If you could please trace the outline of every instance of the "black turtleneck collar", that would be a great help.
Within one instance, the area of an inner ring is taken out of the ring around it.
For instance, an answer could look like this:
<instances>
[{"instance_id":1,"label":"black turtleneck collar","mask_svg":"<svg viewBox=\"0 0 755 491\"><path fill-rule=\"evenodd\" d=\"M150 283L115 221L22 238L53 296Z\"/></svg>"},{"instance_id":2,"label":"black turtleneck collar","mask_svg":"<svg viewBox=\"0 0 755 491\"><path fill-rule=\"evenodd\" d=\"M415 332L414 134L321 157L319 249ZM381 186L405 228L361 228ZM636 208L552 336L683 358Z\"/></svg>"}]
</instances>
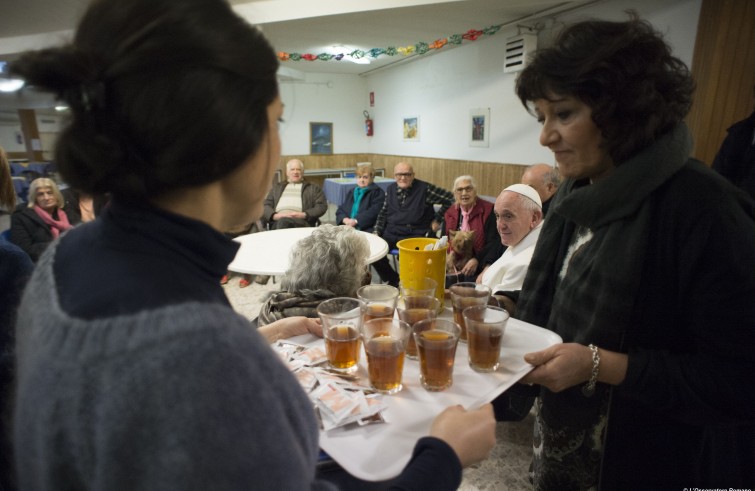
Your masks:
<instances>
[{"instance_id":1,"label":"black turtleneck collar","mask_svg":"<svg viewBox=\"0 0 755 491\"><path fill-rule=\"evenodd\" d=\"M78 227L65 235L56 250L54 270L62 307L70 315L90 319L100 317L132 313L136 311L191 301L229 304L219 281L238 250L238 245L205 223L147 205L134 206L113 201L98 219Z\"/></svg>"}]
</instances>

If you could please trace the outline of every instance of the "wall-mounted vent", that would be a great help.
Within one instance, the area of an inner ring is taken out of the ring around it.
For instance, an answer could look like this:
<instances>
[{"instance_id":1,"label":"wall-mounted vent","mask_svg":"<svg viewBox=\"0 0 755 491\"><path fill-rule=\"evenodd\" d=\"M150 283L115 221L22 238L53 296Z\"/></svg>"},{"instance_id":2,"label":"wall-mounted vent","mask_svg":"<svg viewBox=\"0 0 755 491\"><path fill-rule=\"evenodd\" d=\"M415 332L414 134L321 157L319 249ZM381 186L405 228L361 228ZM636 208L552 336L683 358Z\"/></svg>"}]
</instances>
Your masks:
<instances>
[{"instance_id":1,"label":"wall-mounted vent","mask_svg":"<svg viewBox=\"0 0 755 491\"><path fill-rule=\"evenodd\" d=\"M504 63L504 73L515 72L522 70L525 66L529 55L536 50L537 44L537 34L521 34L507 39L506 44L506 51Z\"/></svg>"}]
</instances>

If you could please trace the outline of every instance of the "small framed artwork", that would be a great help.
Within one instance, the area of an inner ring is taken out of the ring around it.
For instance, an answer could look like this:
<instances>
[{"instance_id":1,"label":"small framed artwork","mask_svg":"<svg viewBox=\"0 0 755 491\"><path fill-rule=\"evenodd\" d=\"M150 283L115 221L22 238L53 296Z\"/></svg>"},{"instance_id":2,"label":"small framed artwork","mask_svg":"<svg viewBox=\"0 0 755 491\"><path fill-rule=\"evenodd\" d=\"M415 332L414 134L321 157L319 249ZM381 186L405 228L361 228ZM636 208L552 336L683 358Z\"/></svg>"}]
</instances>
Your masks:
<instances>
[{"instance_id":1,"label":"small framed artwork","mask_svg":"<svg viewBox=\"0 0 755 491\"><path fill-rule=\"evenodd\" d=\"M490 108L479 108L470 110L469 146L486 147L489 147L490 117Z\"/></svg>"},{"instance_id":2,"label":"small framed artwork","mask_svg":"<svg viewBox=\"0 0 755 491\"><path fill-rule=\"evenodd\" d=\"M310 122L310 154L333 154L333 124L324 122Z\"/></svg>"},{"instance_id":3,"label":"small framed artwork","mask_svg":"<svg viewBox=\"0 0 755 491\"><path fill-rule=\"evenodd\" d=\"M420 137L419 117L417 116L403 118L403 141L419 141Z\"/></svg>"}]
</instances>

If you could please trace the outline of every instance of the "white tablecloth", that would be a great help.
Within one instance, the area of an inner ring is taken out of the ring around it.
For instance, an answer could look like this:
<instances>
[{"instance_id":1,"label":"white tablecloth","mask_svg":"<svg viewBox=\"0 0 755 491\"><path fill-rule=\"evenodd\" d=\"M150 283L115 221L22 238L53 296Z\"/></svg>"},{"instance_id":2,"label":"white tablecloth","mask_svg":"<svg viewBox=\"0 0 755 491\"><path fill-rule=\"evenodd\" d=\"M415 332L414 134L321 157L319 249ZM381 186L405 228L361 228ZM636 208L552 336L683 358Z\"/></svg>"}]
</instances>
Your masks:
<instances>
[{"instance_id":1,"label":"white tablecloth","mask_svg":"<svg viewBox=\"0 0 755 491\"><path fill-rule=\"evenodd\" d=\"M250 274L273 275L283 275L288 268L290 252L295 243L301 239L310 235L316 228L310 227L265 231L236 237L234 240L242 244L233 261L229 264L228 269L235 272ZM389 245L381 238L372 234L359 231L368 241L370 248L369 265L387 255Z\"/></svg>"}]
</instances>

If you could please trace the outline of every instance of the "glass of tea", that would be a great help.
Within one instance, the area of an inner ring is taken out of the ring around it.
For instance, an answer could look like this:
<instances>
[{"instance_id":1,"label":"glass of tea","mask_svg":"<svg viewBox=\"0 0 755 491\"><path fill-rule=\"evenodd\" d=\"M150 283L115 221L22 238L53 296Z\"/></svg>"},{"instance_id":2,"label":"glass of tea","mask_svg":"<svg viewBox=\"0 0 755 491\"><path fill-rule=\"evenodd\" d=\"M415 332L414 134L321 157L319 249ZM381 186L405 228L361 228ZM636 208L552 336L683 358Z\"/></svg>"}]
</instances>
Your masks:
<instances>
[{"instance_id":1,"label":"glass of tea","mask_svg":"<svg viewBox=\"0 0 755 491\"><path fill-rule=\"evenodd\" d=\"M440 301L433 295L425 295L423 296L415 296L403 297L398 300L396 308L399 319L406 322L411 326L420 321L426 319L435 319L440 308ZM406 357L412 359L418 359L416 344L412 335L407 344L406 353Z\"/></svg>"},{"instance_id":2,"label":"glass of tea","mask_svg":"<svg viewBox=\"0 0 755 491\"><path fill-rule=\"evenodd\" d=\"M321 302L317 309L318 315L322 323L322 328L328 360L333 369L348 373L355 372L358 368L358 364L361 348L360 334L362 325L362 302L358 299L343 297L338 297Z\"/></svg>"},{"instance_id":3,"label":"glass of tea","mask_svg":"<svg viewBox=\"0 0 755 491\"><path fill-rule=\"evenodd\" d=\"M383 317L370 320L362 325L362 338L367 358L368 372L371 387L380 393L393 394L402 389L402 376L405 352L408 339L411 333L411 326L406 322L396 319Z\"/></svg>"},{"instance_id":4,"label":"glass of tea","mask_svg":"<svg viewBox=\"0 0 755 491\"><path fill-rule=\"evenodd\" d=\"M462 282L451 285L449 289L452 301L454 321L461 327L461 334L460 339L463 343L467 341L467 329L462 313L465 308L477 305L487 305L491 294L491 290L488 286L471 282Z\"/></svg>"},{"instance_id":5,"label":"glass of tea","mask_svg":"<svg viewBox=\"0 0 755 491\"><path fill-rule=\"evenodd\" d=\"M464 308L463 314L466 324L468 340L469 366L477 372L492 372L498 369L501 350L501 343L510 314L503 308L485 305Z\"/></svg>"},{"instance_id":6,"label":"glass of tea","mask_svg":"<svg viewBox=\"0 0 755 491\"><path fill-rule=\"evenodd\" d=\"M357 296L363 303L362 307L363 323L376 318L382 318L384 317L393 318L399 292L398 288L388 285L372 284L360 287L357 291Z\"/></svg>"},{"instance_id":7,"label":"glass of tea","mask_svg":"<svg viewBox=\"0 0 755 491\"><path fill-rule=\"evenodd\" d=\"M401 297L424 296L436 296L437 283L434 279L427 277L422 277L422 278L406 280L402 279L399 286Z\"/></svg>"},{"instance_id":8,"label":"glass of tea","mask_svg":"<svg viewBox=\"0 0 755 491\"><path fill-rule=\"evenodd\" d=\"M423 387L429 391L441 391L453 385L453 370L455 355L461 329L456 322L445 319L426 319L418 322L412 328L414 338L418 348L420 367L420 380Z\"/></svg>"}]
</instances>

